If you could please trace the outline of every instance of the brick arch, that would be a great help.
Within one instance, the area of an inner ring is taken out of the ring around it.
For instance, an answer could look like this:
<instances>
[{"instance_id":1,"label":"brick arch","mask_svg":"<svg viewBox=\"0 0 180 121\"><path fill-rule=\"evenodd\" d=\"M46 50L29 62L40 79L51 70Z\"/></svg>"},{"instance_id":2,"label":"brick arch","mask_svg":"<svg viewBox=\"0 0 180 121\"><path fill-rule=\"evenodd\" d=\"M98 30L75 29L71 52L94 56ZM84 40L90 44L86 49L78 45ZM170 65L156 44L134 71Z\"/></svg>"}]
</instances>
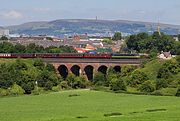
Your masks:
<instances>
[{"instance_id":1,"label":"brick arch","mask_svg":"<svg viewBox=\"0 0 180 121\"><path fill-rule=\"evenodd\" d=\"M113 68L115 72L119 72L120 73L121 72L121 68L123 68L119 65L115 65Z\"/></svg>"},{"instance_id":2,"label":"brick arch","mask_svg":"<svg viewBox=\"0 0 180 121\"><path fill-rule=\"evenodd\" d=\"M106 65L102 65L98 67L97 72L100 72L106 75L108 70L108 67Z\"/></svg>"},{"instance_id":3,"label":"brick arch","mask_svg":"<svg viewBox=\"0 0 180 121\"><path fill-rule=\"evenodd\" d=\"M81 70L79 75L86 77L88 79L85 71L85 67L89 65L93 67L93 76L94 74L94 73L98 72L98 69L102 66L106 66L107 68L107 73L110 67L112 67L113 68L117 66L121 67L123 65L119 64L117 64L105 63L107 64L103 63L50 63L54 65L57 71L58 74L58 67L61 65L65 65L66 66L68 70L68 74L72 73L71 68L76 65L79 66L80 70Z\"/></svg>"},{"instance_id":4,"label":"brick arch","mask_svg":"<svg viewBox=\"0 0 180 121\"><path fill-rule=\"evenodd\" d=\"M73 65L70 69L71 73L72 73L76 76L80 76L81 74L81 67L78 65Z\"/></svg>"},{"instance_id":5,"label":"brick arch","mask_svg":"<svg viewBox=\"0 0 180 121\"><path fill-rule=\"evenodd\" d=\"M67 77L69 73L68 69L66 65L60 65L57 69L59 73L64 79L67 78Z\"/></svg>"}]
</instances>

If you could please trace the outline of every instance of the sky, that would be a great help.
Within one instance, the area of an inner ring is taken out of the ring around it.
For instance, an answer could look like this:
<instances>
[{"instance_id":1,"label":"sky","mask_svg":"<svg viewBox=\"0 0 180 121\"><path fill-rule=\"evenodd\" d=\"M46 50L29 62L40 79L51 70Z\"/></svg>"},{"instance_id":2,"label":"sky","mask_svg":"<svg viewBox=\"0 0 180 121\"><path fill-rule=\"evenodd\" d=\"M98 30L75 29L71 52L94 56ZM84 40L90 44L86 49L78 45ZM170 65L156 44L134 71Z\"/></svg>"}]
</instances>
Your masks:
<instances>
[{"instance_id":1,"label":"sky","mask_svg":"<svg viewBox=\"0 0 180 121\"><path fill-rule=\"evenodd\" d=\"M177 25L180 25L180 0L0 0L0 26L18 25L26 22L39 21L49 21L59 19L94 19L98 16L98 19L113 20L129 20L136 21L153 22L157 22Z\"/></svg>"}]
</instances>

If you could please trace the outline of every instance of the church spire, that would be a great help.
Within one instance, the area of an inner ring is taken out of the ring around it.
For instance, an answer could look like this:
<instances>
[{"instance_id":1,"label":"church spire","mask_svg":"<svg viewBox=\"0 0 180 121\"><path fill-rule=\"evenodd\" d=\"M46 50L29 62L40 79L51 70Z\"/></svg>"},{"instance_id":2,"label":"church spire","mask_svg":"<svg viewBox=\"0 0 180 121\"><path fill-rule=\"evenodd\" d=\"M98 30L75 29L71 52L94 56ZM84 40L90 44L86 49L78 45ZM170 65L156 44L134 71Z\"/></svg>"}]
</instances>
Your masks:
<instances>
[{"instance_id":1,"label":"church spire","mask_svg":"<svg viewBox=\"0 0 180 121\"><path fill-rule=\"evenodd\" d=\"M161 36L160 25L159 20L158 22L157 31L159 34L159 36Z\"/></svg>"}]
</instances>

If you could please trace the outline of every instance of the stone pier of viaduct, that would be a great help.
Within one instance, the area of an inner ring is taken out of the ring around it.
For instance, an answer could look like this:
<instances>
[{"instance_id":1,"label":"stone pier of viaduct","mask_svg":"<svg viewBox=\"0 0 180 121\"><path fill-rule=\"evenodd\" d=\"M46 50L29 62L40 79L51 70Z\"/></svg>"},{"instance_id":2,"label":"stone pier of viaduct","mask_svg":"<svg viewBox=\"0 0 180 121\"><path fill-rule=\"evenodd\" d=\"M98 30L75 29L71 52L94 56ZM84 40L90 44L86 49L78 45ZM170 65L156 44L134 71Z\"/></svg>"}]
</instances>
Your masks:
<instances>
[{"instance_id":1,"label":"stone pier of viaduct","mask_svg":"<svg viewBox=\"0 0 180 121\"><path fill-rule=\"evenodd\" d=\"M138 66L142 61L140 60L134 59L125 59L117 60L119 59L114 60L104 59L46 59L44 60L46 63L50 63L53 64L59 74L64 78L65 78L69 75L68 74L72 73L77 76L83 76L87 77L88 80L92 80L93 78L94 73L99 72L106 74L109 68L111 67L117 72L121 72L121 67L124 65L133 65Z\"/></svg>"}]
</instances>

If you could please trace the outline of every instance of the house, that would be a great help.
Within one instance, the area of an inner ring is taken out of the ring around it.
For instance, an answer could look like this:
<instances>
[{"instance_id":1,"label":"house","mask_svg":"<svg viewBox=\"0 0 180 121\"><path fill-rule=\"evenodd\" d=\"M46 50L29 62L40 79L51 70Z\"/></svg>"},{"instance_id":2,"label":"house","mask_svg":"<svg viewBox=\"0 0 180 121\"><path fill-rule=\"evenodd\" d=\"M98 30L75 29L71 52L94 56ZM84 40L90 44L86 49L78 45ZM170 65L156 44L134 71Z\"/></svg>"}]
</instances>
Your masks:
<instances>
[{"instance_id":1,"label":"house","mask_svg":"<svg viewBox=\"0 0 180 121\"><path fill-rule=\"evenodd\" d=\"M73 38L74 41L89 41L88 35L86 34L82 35L74 35Z\"/></svg>"},{"instance_id":2,"label":"house","mask_svg":"<svg viewBox=\"0 0 180 121\"><path fill-rule=\"evenodd\" d=\"M171 52L170 54L170 50L169 52L164 52L162 51L160 55L159 54L158 58L163 59L171 59L172 57Z\"/></svg>"}]
</instances>

